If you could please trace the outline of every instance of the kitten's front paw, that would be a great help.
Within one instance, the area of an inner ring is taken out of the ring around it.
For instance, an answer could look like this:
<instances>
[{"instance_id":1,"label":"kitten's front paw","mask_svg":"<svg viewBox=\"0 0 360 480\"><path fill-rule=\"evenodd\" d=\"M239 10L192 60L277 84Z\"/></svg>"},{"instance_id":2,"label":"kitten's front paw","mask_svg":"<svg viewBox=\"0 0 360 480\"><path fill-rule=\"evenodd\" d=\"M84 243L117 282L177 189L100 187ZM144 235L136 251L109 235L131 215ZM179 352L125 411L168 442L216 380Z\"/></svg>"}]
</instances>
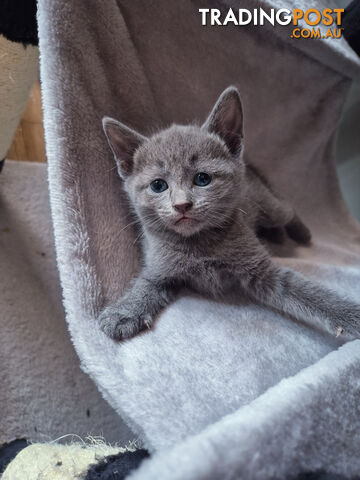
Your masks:
<instances>
[{"instance_id":1,"label":"kitten's front paw","mask_svg":"<svg viewBox=\"0 0 360 480\"><path fill-rule=\"evenodd\" d=\"M98 318L100 328L106 335L115 340L119 340L131 338L137 334L142 330L148 328L150 329L152 325L152 320L150 315L140 315L129 307L125 305L118 305L116 306L109 306L105 308Z\"/></svg>"},{"instance_id":2,"label":"kitten's front paw","mask_svg":"<svg viewBox=\"0 0 360 480\"><path fill-rule=\"evenodd\" d=\"M343 320L337 323L337 326L335 330L336 337L344 335L359 339L360 339L360 305L352 308L343 315Z\"/></svg>"}]
</instances>

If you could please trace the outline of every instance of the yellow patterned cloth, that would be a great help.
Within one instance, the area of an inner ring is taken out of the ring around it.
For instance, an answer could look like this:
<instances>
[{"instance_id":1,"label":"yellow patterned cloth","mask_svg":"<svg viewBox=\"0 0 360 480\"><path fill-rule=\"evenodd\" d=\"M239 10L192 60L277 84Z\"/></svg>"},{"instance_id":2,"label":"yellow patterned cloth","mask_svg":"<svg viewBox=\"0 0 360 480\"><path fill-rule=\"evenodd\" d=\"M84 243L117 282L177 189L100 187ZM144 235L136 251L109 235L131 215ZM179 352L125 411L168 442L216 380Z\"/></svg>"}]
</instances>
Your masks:
<instances>
[{"instance_id":1,"label":"yellow patterned cloth","mask_svg":"<svg viewBox=\"0 0 360 480\"><path fill-rule=\"evenodd\" d=\"M15 459L10 462L2 476L2 480L65 480L84 479L90 466L97 463L107 456L125 452L126 448L112 447L100 442L92 445L77 443L69 445L64 445L53 443L42 444L38 443L30 445L19 452Z\"/></svg>"}]
</instances>

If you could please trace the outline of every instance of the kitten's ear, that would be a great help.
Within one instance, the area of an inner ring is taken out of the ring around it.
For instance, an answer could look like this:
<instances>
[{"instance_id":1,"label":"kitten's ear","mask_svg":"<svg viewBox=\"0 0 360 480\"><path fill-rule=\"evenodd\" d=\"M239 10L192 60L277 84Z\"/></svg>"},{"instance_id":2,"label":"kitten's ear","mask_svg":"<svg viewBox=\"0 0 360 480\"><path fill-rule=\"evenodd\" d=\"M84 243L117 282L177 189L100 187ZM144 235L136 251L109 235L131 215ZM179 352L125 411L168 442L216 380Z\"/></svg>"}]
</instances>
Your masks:
<instances>
[{"instance_id":1,"label":"kitten's ear","mask_svg":"<svg viewBox=\"0 0 360 480\"><path fill-rule=\"evenodd\" d=\"M147 138L116 120L109 117L104 117L102 121L104 131L117 163L119 175L124 179L132 173L133 169L133 155L136 150Z\"/></svg>"},{"instance_id":2,"label":"kitten's ear","mask_svg":"<svg viewBox=\"0 0 360 480\"><path fill-rule=\"evenodd\" d=\"M210 132L215 133L221 137L225 142L232 154L236 155L241 151L243 135L243 116L241 100L238 90L234 87L230 86L220 96L206 121L202 127Z\"/></svg>"}]
</instances>

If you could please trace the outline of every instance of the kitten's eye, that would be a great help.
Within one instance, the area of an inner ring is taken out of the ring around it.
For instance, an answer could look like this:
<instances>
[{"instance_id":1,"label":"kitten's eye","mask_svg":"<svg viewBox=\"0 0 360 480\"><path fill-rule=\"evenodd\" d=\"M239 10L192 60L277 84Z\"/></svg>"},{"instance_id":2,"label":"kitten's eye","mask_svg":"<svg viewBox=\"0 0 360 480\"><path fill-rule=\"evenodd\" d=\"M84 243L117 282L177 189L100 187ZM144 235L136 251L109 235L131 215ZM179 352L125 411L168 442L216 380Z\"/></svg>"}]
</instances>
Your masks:
<instances>
[{"instance_id":1,"label":"kitten's eye","mask_svg":"<svg viewBox=\"0 0 360 480\"><path fill-rule=\"evenodd\" d=\"M151 189L156 193L160 193L164 191L168 188L168 185L164 180L160 179L155 179L150 185Z\"/></svg>"},{"instance_id":2,"label":"kitten's eye","mask_svg":"<svg viewBox=\"0 0 360 480\"><path fill-rule=\"evenodd\" d=\"M194 180L193 181L195 185L202 187L207 186L211 181L211 176L208 174L204 172L199 172L194 176Z\"/></svg>"}]
</instances>

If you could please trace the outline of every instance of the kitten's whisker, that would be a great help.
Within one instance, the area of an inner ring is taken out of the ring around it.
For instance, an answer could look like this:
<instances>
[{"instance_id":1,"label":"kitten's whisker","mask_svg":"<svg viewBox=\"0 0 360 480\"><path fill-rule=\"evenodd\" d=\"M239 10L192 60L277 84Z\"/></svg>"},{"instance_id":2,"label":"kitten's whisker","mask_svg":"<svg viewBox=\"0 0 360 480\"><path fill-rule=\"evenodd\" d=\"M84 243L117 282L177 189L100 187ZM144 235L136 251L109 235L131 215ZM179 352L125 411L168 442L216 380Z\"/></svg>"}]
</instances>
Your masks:
<instances>
[{"instance_id":1,"label":"kitten's whisker","mask_svg":"<svg viewBox=\"0 0 360 480\"><path fill-rule=\"evenodd\" d=\"M144 236L145 232L141 232L140 235L137 236L133 243L134 246L136 242L143 236Z\"/></svg>"},{"instance_id":2,"label":"kitten's whisker","mask_svg":"<svg viewBox=\"0 0 360 480\"><path fill-rule=\"evenodd\" d=\"M106 170L106 173L108 173L116 169L117 167L117 165L115 165L115 166L111 168Z\"/></svg>"},{"instance_id":3,"label":"kitten's whisker","mask_svg":"<svg viewBox=\"0 0 360 480\"><path fill-rule=\"evenodd\" d=\"M267 213L266 212L262 206L254 199L252 199L252 200L263 213Z\"/></svg>"},{"instance_id":4,"label":"kitten's whisker","mask_svg":"<svg viewBox=\"0 0 360 480\"><path fill-rule=\"evenodd\" d=\"M120 232L124 231L127 228L132 225L137 224L135 223L140 223L140 219L138 219L136 220L132 222L131 222L121 229Z\"/></svg>"}]
</instances>

